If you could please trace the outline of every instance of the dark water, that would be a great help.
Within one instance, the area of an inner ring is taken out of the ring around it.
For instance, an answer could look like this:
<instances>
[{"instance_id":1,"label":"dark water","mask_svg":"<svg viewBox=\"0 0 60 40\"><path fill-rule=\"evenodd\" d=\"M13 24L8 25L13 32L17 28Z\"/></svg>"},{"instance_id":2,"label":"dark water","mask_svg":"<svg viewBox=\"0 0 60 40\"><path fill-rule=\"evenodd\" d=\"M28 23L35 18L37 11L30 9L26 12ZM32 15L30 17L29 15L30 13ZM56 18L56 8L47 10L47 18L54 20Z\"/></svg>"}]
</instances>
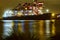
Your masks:
<instances>
[{"instance_id":1,"label":"dark water","mask_svg":"<svg viewBox=\"0 0 60 40\"><path fill-rule=\"evenodd\" d=\"M52 40L52 38L54 38L56 34L60 34L60 31L58 31L60 27L59 28L60 24L59 26L60 22L59 24L60 21L58 20L1 20L0 23L0 40L4 40L2 39L6 40L4 39L9 40L9 39L12 40Z\"/></svg>"}]
</instances>

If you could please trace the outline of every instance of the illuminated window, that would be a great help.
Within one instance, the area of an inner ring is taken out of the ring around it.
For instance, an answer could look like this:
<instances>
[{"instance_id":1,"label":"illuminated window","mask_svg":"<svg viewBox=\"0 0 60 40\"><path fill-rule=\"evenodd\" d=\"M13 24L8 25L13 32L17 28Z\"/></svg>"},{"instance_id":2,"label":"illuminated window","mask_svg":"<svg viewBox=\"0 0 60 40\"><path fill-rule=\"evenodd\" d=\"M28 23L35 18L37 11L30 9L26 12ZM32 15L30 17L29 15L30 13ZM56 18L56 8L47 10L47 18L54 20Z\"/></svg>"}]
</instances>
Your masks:
<instances>
[{"instance_id":1,"label":"illuminated window","mask_svg":"<svg viewBox=\"0 0 60 40\"><path fill-rule=\"evenodd\" d=\"M3 17L9 17L14 16L12 14L14 13L10 10L6 10L3 15Z\"/></svg>"}]
</instances>

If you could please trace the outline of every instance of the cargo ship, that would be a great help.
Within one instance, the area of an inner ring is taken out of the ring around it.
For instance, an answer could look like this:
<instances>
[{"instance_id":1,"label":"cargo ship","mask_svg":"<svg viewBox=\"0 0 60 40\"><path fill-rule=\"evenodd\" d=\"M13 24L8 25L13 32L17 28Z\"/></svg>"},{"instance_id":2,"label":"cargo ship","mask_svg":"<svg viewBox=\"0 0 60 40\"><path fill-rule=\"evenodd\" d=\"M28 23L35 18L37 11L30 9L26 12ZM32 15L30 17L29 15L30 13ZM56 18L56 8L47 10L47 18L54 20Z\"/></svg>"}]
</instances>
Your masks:
<instances>
[{"instance_id":1,"label":"cargo ship","mask_svg":"<svg viewBox=\"0 0 60 40\"><path fill-rule=\"evenodd\" d=\"M51 13L45 13L43 12L44 6L44 2L38 2L37 0L33 0L33 3L24 3L20 4L20 3L14 8L10 10L5 11L3 17L3 19L8 20L12 19L10 20L17 20L15 19L19 20L24 19L22 20L28 19L26 20L34 19L38 19L36 20L40 19L44 19L42 20L46 19L50 19Z\"/></svg>"}]
</instances>

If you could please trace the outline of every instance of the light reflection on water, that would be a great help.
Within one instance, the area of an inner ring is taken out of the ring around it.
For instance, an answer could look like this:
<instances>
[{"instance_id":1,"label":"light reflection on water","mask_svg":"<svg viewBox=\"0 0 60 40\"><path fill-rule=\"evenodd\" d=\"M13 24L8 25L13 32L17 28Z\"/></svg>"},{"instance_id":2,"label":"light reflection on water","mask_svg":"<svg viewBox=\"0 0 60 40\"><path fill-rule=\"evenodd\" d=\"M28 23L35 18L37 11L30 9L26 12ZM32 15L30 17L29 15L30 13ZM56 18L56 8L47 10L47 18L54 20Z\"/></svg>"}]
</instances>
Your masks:
<instances>
[{"instance_id":1,"label":"light reflection on water","mask_svg":"<svg viewBox=\"0 0 60 40\"><path fill-rule=\"evenodd\" d=\"M3 20L4 24L3 22L3 34L4 38L11 35L13 31L13 27L12 29L13 24L13 20Z\"/></svg>"},{"instance_id":2,"label":"light reflection on water","mask_svg":"<svg viewBox=\"0 0 60 40\"><path fill-rule=\"evenodd\" d=\"M42 36L40 37L41 40L47 40L50 36L51 35L51 31L50 31L50 20L30 20L28 21L28 25L29 25L29 30L32 35L33 33L35 34L36 33L39 34L39 36ZM3 23L3 27L4 27L3 29L5 30L3 30L3 38L10 36L14 31L15 30L16 33L17 31L24 32L26 29L25 29L25 25L24 24L26 23L25 20L3 20L4 23ZM44 23L45 23L45 28L44 28ZM15 29L13 30L13 29ZM21 30L20 30L21 29Z\"/></svg>"}]
</instances>

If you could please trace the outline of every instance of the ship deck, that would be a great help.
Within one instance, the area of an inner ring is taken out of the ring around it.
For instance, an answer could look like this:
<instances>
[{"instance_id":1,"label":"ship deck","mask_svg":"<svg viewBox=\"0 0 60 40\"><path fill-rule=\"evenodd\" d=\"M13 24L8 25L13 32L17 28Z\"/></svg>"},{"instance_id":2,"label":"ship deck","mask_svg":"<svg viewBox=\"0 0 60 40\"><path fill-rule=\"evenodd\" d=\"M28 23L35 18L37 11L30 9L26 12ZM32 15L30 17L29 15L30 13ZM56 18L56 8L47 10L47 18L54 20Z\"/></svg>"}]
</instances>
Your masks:
<instances>
[{"instance_id":1,"label":"ship deck","mask_svg":"<svg viewBox=\"0 0 60 40\"><path fill-rule=\"evenodd\" d=\"M21 16L14 16L3 18L3 20L50 20L51 18L51 13L46 13L42 15L33 15Z\"/></svg>"}]
</instances>

